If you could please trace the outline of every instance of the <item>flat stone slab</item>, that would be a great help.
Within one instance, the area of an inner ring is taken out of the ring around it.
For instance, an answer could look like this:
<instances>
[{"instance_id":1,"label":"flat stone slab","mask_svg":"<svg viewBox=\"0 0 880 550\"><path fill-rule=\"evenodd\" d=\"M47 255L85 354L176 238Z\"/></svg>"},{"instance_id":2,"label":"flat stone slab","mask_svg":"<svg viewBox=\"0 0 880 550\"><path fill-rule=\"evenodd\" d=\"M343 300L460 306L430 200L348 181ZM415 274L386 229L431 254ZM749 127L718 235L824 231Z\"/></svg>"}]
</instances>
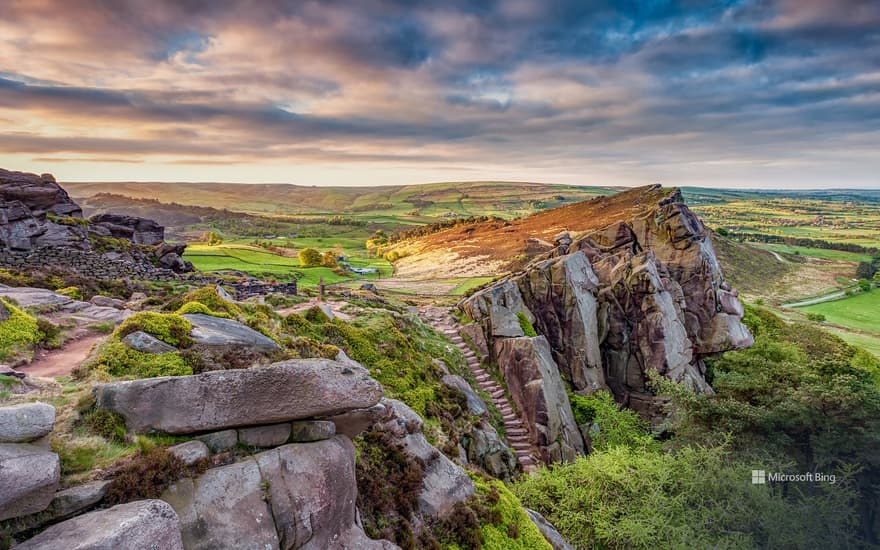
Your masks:
<instances>
[{"instance_id":1,"label":"flat stone slab","mask_svg":"<svg viewBox=\"0 0 880 550\"><path fill-rule=\"evenodd\" d=\"M0 443L15 443L32 441L50 433L53 428L55 420L55 407L44 403L27 403L6 407L0 407Z\"/></svg>"},{"instance_id":2,"label":"flat stone slab","mask_svg":"<svg viewBox=\"0 0 880 550\"><path fill-rule=\"evenodd\" d=\"M233 320L202 314L186 314L182 315L192 324L191 336L196 343L207 346L245 346L255 351L269 353L282 350L280 346L271 339L243 324Z\"/></svg>"},{"instance_id":3,"label":"flat stone slab","mask_svg":"<svg viewBox=\"0 0 880 550\"><path fill-rule=\"evenodd\" d=\"M147 549L183 550L179 519L173 508L162 500L141 500L112 507L108 509L91 512L60 523L50 527L35 537L16 546L17 550L141 550Z\"/></svg>"},{"instance_id":4,"label":"flat stone slab","mask_svg":"<svg viewBox=\"0 0 880 550\"><path fill-rule=\"evenodd\" d=\"M208 372L192 376L166 377L109 383L95 386L96 405L124 416L129 430L138 433L157 431L175 434L194 433L227 428L277 423L337 414L353 409L372 407L382 398L382 386L370 377L367 369L352 362L344 363L326 359L297 359L275 363L266 367Z\"/></svg>"},{"instance_id":5,"label":"flat stone slab","mask_svg":"<svg viewBox=\"0 0 880 550\"><path fill-rule=\"evenodd\" d=\"M238 438L240 443L256 447L266 448L275 447L286 443L291 433L291 425L287 423L273 425L244 428L238 430Z\"/></svg>"},{"instance_id":6,"label":"flat stone slab","mask_svg":"<svg viewBox=\"0 0 880 550\"><path fill-rule=\"evenodd\" d=\"M311 421L295 421L291 423L291 430L290 441L302 443L319 441L332 438L336 433L336 426L333 421L325 420L315 420Z\"/></svg>"},{"instance_id":7,"label":"flat stone slab","mask_svg":"<svg viewBox=\"0 0 880 550\"><path fill-rule=\"evenodd\" d=\"M186 465L192 465L202 460L209 458L210 454L210 450L205 442L198 440L194 440L168 447L167 451L181 459Z\"/></svg>"},{"instance_id":8,"label":"flat stone slab","mask_svg":"<svg viewBox=\"0 0 880 550\"><path fill-rule=\"evenodd\" d=\"M48 507L58 487L60 475L60 463L58 455L47 450L30 444L0 444L0 520L22 516L42 511Z\"/></svg>"},{"instance_id":9,"label":"flat stone slab","mask_svg":"<svg viewBox=\"0 0 880 550\"><path fill-rule=\"evenodd\" d=\"M202 435L195 439L202 442L213 452L221 452L232 448L236 446L238 442L238 434L237 430L229 429Z\"/></svg>"}]
</instances>

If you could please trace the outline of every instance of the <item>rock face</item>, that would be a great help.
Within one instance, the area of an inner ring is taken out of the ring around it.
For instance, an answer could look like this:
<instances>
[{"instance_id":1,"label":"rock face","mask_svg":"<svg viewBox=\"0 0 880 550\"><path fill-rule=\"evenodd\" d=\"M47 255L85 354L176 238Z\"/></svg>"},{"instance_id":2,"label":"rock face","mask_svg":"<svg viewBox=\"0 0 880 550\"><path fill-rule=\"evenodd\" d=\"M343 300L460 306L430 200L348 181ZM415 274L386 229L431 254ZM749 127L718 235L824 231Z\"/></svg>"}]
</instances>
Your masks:
<instances>
[{"instance_id":1,"label":"rock face","mask_svg":"<svg viewBox=\"0 0 880 550\"><path fill-rule=\"evenodd\" d=\"M107 213L94 216L89 220L93 226L98 226L106 229L110 237L128 240L137 244L151 245L161 243L164 239L164 228L153 220L118 214Z\"/></svg>"},{"instance_id":2,"label":"rock face","mask_svg":"<svg viewBox=\"0 0 880 550\"><path fill-rule=\"evenodd\" d=\"M526 269L474 294L459 305L477 324L503 372L508 372L507 362L523 355L522 344L514 341L524 335L523 326L531 324L549 345L549 359L576 393L589 394L601 388L611 391L617 401L652 419L659 415L658 405L647 383L650 370L702 392L712 392L705 379L705 356L752 345L753 339L741 321L743 310L736 293L724 280L710 240L710 233L684 203L678 190L663 194L655 187L650 195L663 197L652 207L639 209L630 219L620 219L599 230L574 238L561 234L553 250L532 262ZM516 402L526 404L531 398L525 387L511 391Z\"/></svg>"},{"instance_id":3,"label":"rock face","mask_svg":"<svg viewBox=\"0 0 880 550\"><path fill-rule=\"evenodd\" d=\"M60 463L58 455L35 445L25 444L0 444L0 520L21 516L42 511L48 507L58 486L60 475Z\"/></svg>"},{"instance_id":4,"label":"rock face","mask_svg":"<svg viewBox=\"0 0 880 550\"><path fill-rule=\"evenodd\" d=\"M464 470L451 461L428 442L422 433L422 421L418 414L403 403L392 399L384 399L383 403L390 414L390 418L373 426L373 430L389 433L399 445L404 453L421 461L424 465L424 474L421 492L418 497L419 510L422 514L433 517L442 517L452 510L454 505L471 497L475 490L473 482Z\"/></svg>"},{"instance_id":5,"label":"rock face","mask_svg":"<svg viewBox=\"0 0 880 550\"><path fill-rule=\"evenodd\" d=\"M42 403L28 403L7 407L0 407L0 443L16 443L32 441L50 433L54 425L55 419L55 408L50 405Z\"/></svg>"},{"instance_id":6,"label":"rock face","mask_svg":"<svg viewBox=\"0 0 880 550\"><path fill-rule=\"evenodd\" d=\"M572 461L585 450L583 440L573 415L565 387L547 341L543 336L529 337L499 339L495 341L495 352L504 379L515 403L529 430L530 441L541 451L544 462Z\"/></svg>"},{"instance_id":7,"label":"rock face","mask_svg":"<svg viewBox=\"0 0 880 550\"><path fill-rule=\"evenodd\" d=\"M22 550L102 550L108 549L121 550L141 550L146 549L183 550L178 518L173 509L165 502L158 500L143 500L115 506L111 508L88 513L52 526L37 536L15 547Z\"/></svg>"},{"instance_id":8,"label":"rock face","mask_svg":"<svg viewBox=\"0 0 880 550\"><path fill-rule=\"evenodd\" d=\"M355 503L357 494L354 447L346 437L335 437L328 440L312 443L290 444L257 454L241 462L210 470L196 479L185 479L170 487L162 496L177 512L180 518L184 545L187 549L246 548L323 550L328 549L393 549L398 547L388 542L369 540L357 524Z\"/></svg>"},{"instance_id":9,"label":"rock face","mask_svg":"<svg viewBox=\"0 0 880 550\"><path fill-rule=\"evenodd\" d=\"M153 430L177 434L192 433L226 428L275 423L335 414L358 408L374 406L382 396L382 387L370 377L367 370L353 362L344 363L323 359L301 359L279 362L269 366L240 370L214 371L192 376L167 377L101 384L95 390L98 406L120 414L125 418L129 429L140 434Z\"/></svg>"},{"instance_id":10,"label":"rock face","mask_svg":"<svg viewBox=\"0 0 880 550\"><path fill-rule=\"evenodd\" d=\"M164 243L164 228L153 220L116 214L102 214L85 221L82 216L82 210L56 182L50 174L39 175L0 170L0 264L15 267L65 267L96 278L125 278L135 274L145 278L152 271L156 271L152 259L165 269L176 272L193 271L193 266L181 258L185 244L171 245ZM142 247L114 247L111 251L93 249L90 237L100 239L113 238L131 242Z\"/></svg>"},{"instance_id":11,"label":"rock face","mask_svg":"<svg viewBox=\"0 0 880 550\"><path fill-rule=\"evenodd\" d=\"M82 219L82 210L55 181L54 177L48 174L40 175L9 171L0 169L0 248L5 247L14 250L27 251L44 246L65 246L83 250L88 248L87 234L84 228L78 224L65 225L49 220L51 216L66 217Z\"/></svg>"},{"instance_id":12,"label":"rock face","mask_svg":"<svg viewBox=\"0 0 880 550\"><path fill-rule=\"evenodd\" d=\"M122 340L123 343L132 349L146 353L159 354L177 351L176 348L143 331L137 331L125 336Z\"/></svg>"}]
</instances>

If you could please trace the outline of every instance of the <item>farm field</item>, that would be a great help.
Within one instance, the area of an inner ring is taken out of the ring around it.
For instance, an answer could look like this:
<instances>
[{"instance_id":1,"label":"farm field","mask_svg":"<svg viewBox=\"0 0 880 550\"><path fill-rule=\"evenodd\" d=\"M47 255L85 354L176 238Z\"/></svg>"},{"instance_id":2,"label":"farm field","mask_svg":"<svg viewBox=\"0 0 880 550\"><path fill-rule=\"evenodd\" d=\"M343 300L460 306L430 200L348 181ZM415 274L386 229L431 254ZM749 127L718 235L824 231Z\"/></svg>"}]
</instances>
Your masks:
<instances>
[{"instance_id":1,"label":"farm field","mask_svg":"<svg viewBox=\"0 0 880 550\"><path fill-rule=\"evenodd\" d=\"M834 324L873 334L880 336L880 290L875 289L869 292L865 292L846 298L802 307L797 309L806 313L815 313L824 315L828 322Z\"/></svg>"},{"instance_id":2,"label":"farm field","mask_svg":"<svg viewBox=\"0 0 880 550\"><path fill-rule=\"evenodd\" d=\"M843 251L791 245L771 243L750 243L752 246L780 253L836 261L856 263L864 261L870 261L872 257L868 254Z\"/></svg>"},{"instance_id":3,"label":"farm field","mask_svg":"<svg viewBox=\"0 0 880 550\"><path fill-rule=\"evenodd\" d=\"M349 261L353 267L371 267L380 270L377 274L360 275L350 277L341 275L331 268L323 267L301 268L297 258L279 255L259 247L234 243L217 245L194 244L189 245L184 255L184 259L193 263L201 271L218 272L230 270L244 272L255 276L273 278L280 280L289 280L296 278L300 286L305 287L317 286L322 276L326 284L352 280L368 279L372 280L391 276L392 270L391 264L382 259L355 258L351 257Z\"/></svg>"},{"instance_id":4,"label":"farm field","mask_svg":"<svg viewBox=\"0 0 880 550\"><path fill-rule=\"evenodd\" d=\"M837 335L850 344L862 347L880 358L880 289L874 289L869 292L865 292L836 300L811 305L792 308L786 311L807 315L811 313L824 315L825 319L824 327Z\"/></svg>"}]
</instances>

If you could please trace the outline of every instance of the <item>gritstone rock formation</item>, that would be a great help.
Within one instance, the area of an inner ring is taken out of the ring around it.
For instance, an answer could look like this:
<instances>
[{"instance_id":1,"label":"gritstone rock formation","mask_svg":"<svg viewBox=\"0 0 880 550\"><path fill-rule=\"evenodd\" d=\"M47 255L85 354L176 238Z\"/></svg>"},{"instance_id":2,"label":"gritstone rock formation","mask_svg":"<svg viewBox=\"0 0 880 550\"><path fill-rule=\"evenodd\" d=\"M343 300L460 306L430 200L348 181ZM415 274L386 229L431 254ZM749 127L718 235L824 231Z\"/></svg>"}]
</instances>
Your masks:
<instances>
[{"instance_id":1,"label":"gritstone rock formation","mask_svg":"<svg viewBox=\"0 0 880 550\"><path fill-rule=\"evenodd\" d=\"M552 379L556 368L575 392L586 395L602 388L610 391L618 401L651 419L659 414L656 400L648 384L651 370L702 393L713 391L705 379L705 356L750 346L754 341L742 322L743 308L737 293L724 281L707 229L683 202L679 191L656 188L645 190L644 198L654 202L642 205L607 226L573 238L566 233L557 236L555 249L529 263L527 268L465 299L459 306L478 324L519 409L531 426L533 442L544 450L545 459L565 458L585 445L573 420L568 418L568 398Z\"/></svg>"},{"instance_id":2,"label":"gritstone rock formation","mask_svg":"<svg viewBox=\"0 0 880 550\"><path fill-rule=\"evenodd\" d=\"M162 267L177 272L191 271L193 267L181 258L185 245L170 245L164 242L164 228L153 220L109 213L96 216L89 220L83 219L82 210L50 174L37 175L0 169L0 265L43 267L43 263L54 268L52 255L42 257L35 252L48 250L65 251L72 260L74 253L80 261L66 261L65 266L72 268L84 263L80 256L91 253L104 263L117 260L143 265L145 269L153 269L152 258ZM146 248L129 247L119 250L95 250L91 239L126 241Z\"/></svg>"}]
</instances>

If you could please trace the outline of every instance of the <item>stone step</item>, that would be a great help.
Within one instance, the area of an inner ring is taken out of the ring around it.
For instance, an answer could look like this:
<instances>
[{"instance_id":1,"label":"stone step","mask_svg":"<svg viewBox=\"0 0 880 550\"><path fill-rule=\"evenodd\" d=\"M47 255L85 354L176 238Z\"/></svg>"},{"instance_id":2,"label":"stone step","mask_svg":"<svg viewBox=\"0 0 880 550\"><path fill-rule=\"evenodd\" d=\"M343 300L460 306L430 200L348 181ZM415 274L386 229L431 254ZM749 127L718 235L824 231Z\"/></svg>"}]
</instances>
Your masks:
<instances>
[{"instance_id":1,"label":"stone step","mask_svg":"<svg viewBox=\"0 0 880 550\"><path fill-rule=\"evenodd\" d=\"M531 448L531 444L527 442L523 441L524 442L511 442L510 446L514 449L516 450L520 450L529 451Z\"/></svg>"},{"instance_id":2,"label":"stone step","mask_svg":"<svg viewBox=\"0 0 880 550\"><path fill-rule=\"evenodd\" d=\"M511 427L509 428L505 426L505 432L508 437L513 437L522 436L526 437L528 432L524 428L518 427L517 428Z\"/></svg>"},{"instance_id":3,"label":"stone step","mask_svg":"<svg viewBox=\"0 0 880 550\"><path fill-rule=\"evenodd\" d=\"M491 393L492 398L499 398L504 396L504 390L500 388Z\"/></svg>"}]
</instances>

